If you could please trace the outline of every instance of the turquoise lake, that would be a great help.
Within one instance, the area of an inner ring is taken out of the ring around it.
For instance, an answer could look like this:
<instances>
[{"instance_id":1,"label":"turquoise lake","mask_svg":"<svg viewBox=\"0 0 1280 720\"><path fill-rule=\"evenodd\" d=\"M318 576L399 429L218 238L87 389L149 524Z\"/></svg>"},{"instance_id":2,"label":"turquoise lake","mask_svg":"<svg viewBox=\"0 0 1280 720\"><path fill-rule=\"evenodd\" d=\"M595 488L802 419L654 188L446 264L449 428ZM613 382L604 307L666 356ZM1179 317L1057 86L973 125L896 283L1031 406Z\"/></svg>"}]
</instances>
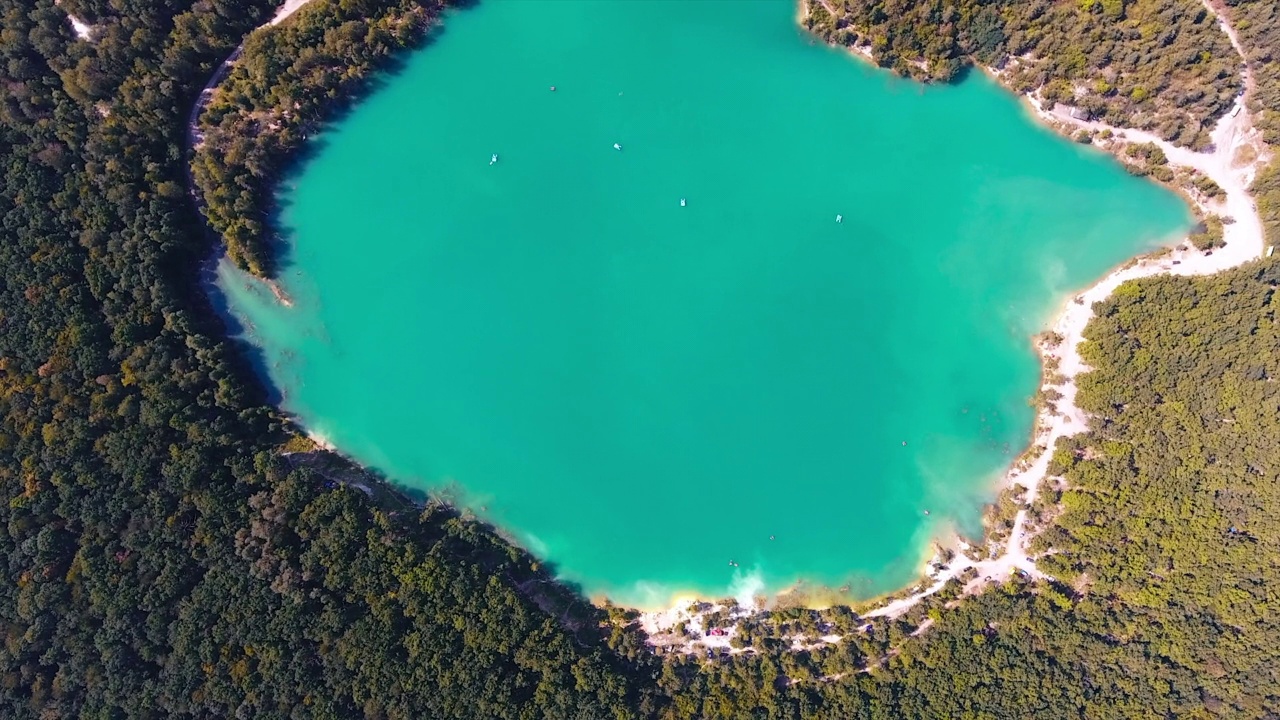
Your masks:
<instances>
[{"instance_id":1,"label":"turquoise lake","mask_svg":"<svg viewBox=\"0 0 1280 720\"><path fill-rule=\"evenodd\" d=\"M445 494L508 532L588 593L642 606L663 605L673 593L777 592L802 579L864 598L897 588L914 576L931 539L954 529L977 537L994 482L1030 441L1039 365L1030 343L1068 293L1093 283L1110 268L1187 230L1190 218L1181 200L1089 149L1036 126L1018 99L977 73L950 87L922 87L817 43L797 26L791 0L693 2L487 0L449 15L438 35L375 93L320 137L317 154L281 187L282 227L290 242L279 279L295 305L283 308L262 285L223 264L218 281L290 411L345 452L406 486Z\"/></svg>"}]
</instances>

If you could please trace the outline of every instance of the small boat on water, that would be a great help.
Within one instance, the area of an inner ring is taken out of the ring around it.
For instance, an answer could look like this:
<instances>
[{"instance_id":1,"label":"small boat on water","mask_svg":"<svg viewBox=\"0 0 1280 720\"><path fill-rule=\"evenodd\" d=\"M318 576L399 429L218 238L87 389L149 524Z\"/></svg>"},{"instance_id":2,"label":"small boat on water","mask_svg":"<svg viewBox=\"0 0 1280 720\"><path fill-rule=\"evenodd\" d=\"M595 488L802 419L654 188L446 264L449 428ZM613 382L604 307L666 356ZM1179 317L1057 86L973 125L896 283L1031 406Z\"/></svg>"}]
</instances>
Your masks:
<instances>
[{"instance_id":1,"label":"small boat on water","mask_svg":"<svg viewBox=\"0 0 1280 720\"><path fill-rule=\"evenodd\" d=\"M495 153L491 155L491 160L489 164L492 165L498 162L499 158L498 154Z\"/></svg>"},{"instance_id":2,"label":"small boat on water","mask_svg":"<svg viewBox=\"0 0 1280 720\"><path fill-rule=\"evenodd\" d=\"M622 150L622 146L618 143L614 142L613 147L614 149L620 151Z\"/></svg>"},{"instance_id":3,"label":"small boat on water","mask_svg":"<svg viewBox=\"0 0 1280 720\"><path fill-rule=\"evenodd\" d=\"M838 223L842 223L843 217L841 214L837 214L836 218L836 222Z\"/></svg>"},{"instance_id":4,"label":"small boat on water","mask_svg":"<svg viewBox=\"0 0 1280 720\"><path fill-rule=\"evenodd\" d=\"M686 205L686 199L682 198L680 201L680 205L681 207L685 207Z\"/></svg>"}]
</instances>

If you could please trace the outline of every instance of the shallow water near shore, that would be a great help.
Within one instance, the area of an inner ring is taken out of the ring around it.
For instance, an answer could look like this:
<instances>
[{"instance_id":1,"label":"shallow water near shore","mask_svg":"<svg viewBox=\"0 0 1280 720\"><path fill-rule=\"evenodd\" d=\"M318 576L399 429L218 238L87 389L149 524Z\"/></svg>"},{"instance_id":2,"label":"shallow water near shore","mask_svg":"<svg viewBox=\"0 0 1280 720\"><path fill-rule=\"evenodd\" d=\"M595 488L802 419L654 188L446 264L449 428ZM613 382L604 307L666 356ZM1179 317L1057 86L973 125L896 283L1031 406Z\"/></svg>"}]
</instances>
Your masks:
<instances>
[{"instance_id":1,"label":"shallow water near shore","mask_svg":"<svg viewBox=\"0 0 1280 720\"><path fill-rule=\"evenodd\" d=\"M801 579L865 598L894 589L914 576L930 539L953 528L975 537L995 480L1028 443L1040 368L1030 342L1068 292L1088 285L1116 264L1186 230L1189 215L1177 197L1033 123L1017 99L977 73L955 86L927 88L896 78L813 41L796 26L790 0L671 3L497 0L449 15L443 33L324 137L324 148L281 189L289 247L279 280L295 304L283 308L264 286L223 265L218 283L262 354L287 408L346 453L408 486L445 493L513 535L588 593L643 606L663 605L673 593L778 592Z\"/></svg>"}]
</instances>

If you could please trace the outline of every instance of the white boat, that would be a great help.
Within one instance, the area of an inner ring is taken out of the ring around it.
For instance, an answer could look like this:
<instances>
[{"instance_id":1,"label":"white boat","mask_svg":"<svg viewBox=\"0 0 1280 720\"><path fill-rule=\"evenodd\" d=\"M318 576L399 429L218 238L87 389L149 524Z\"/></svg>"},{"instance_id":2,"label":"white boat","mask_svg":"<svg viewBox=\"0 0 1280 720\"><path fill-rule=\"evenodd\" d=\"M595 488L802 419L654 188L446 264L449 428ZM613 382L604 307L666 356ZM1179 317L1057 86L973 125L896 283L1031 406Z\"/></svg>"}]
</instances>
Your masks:
<instances>
[{"instance_id":1,"label":"white boat","mask_svg":"<svg viewBox=\"0 0 1280 720\"><path fill-rule=\"evenodd\" d=\"M843 217L841 214L837 214L836 218L836 222L838 223L842 223Z\"/></svg>"},{"instance_id":2,"label":"white boat","mask_svg":"<svg viewBox=\"0 0 1280 720\"><path fill-rule=\"evenodd\" d=\"M680 201L680 205L681 207L685 207L686 205L686 199L682 198Z\"/></svg>"},{"instance_id":3,"label":"white boat","mask_svg":"<svg viewBox=\"0 0 1280 720\"><path fill-rule=\"evenodd\" d=\"M491 158L490 165L492 165L498 162L499 156L495 153L490 156L492 157Z\"/></svg>"},{"instance_id":4,"label":"white boat","mask_svg":"<svg viewBox=\"0 0 1280 720\"><path fill-rule=\"evenodd\" d=\"M622 146L618 143L614 143L613 145L613 149L621 151L622 150Z\"/></svg>"}]
</instances>

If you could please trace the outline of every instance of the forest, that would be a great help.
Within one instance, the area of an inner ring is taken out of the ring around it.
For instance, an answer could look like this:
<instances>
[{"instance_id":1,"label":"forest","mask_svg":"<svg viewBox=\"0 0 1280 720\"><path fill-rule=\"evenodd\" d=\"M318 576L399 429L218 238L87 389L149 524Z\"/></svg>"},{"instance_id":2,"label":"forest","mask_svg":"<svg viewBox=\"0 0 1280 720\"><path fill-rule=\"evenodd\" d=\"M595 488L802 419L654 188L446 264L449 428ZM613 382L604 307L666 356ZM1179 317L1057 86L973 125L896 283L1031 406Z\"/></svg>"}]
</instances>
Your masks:
<instances>
[{"instance_id":1,"label":"forest","mask_svg":"<svg viewBox=\"0 0 1280 720\"><path fill-rule=\"evenodd\" d=\"M265 394L203 294L199 275L213 248L185 189L184 124L192 102L217 62L273 11L269 3L72 2L64 5L94 27L91 43L76 38L64 12L48 0L33 4L4 0L0 52L0 151L5 159L0 190L0 493L0 543L6 577L0 588L0 717L76 717L502 717L627 718L653 714L657 695L643 669L607 647L590 608L576 614L566 605L585 604L538 572L535 561L485 528L437 507L392 514L280 451L291 435L286 418L264 403Z\"/></svg>"},{"instance_id":2,"label":"forest","mask_svg":"<svg viewBox=\"0 0 1280 720\"><path fill-rule=\"evenodd\" d=\"M1275 49L1280 47L1280 5L1266 0L1225 0L1225 11L1232 20L1237 33L1247 51L1254 82L1250 105L1255 121L1272 153L1271 161L1260 171L1251 188L1270 246L1280 246L1280 158L1276 157L1276 148L1280 148L1280 56Z\"/></svg>"},{"instance_id":3,"label":"forest","mask_svg":"<svg viewBox=\"0 0 1280 720\"><path fill-rule=\"evenodd\" d=\"M207 110L197 120L204 139L195 150L192 170L205 215L212 228L222 236L229 257L243 269L263 277L272 277L278 247L272 233L274 183L304 149L307 136L315 134L326 120L347 107L369 86L377 71L389 69L401 56L400 52L421 44L444 4L404 1L393 3L344 3L306 6L280 28L252 34L228 76L220 84Z\"/></svg>"},{"instance_id":4,"label":"forest","mask_svg":"<svg viewBox=\"0 0 1280 720\"><path fill-rule=\"evenodd\" d=\"M626 610L593 607L543 565L484 525L437 504L370 497L341 481L340 460L308 449L269 397L202 290L201 275L221 236L237 263L270 275L269 188L312 132L351 103L404 49L420 46L441 6L389 0L318 0L275 30L257 33L201 123L206 137L192 159L185 149L187 113L216 65L275 9L269 1L0 0L0 154L0 494L0 545L7 580L0 587L0 715L6 717L527 718L1275 717L1280 714L1280 651L1276 650L1280 487L1277 298L1280 267L1271 259L1204 279L1161 277L1128 284L1100 306L1083 351L1093 371L1083 377L1080 402L1092 415L1090 431L1053 450L1061 485L1039 508L1041 563L1056 582L1010 581L972 598L945 592L899 619L857 633L848 611L788 611L759 616L746 631L757 651L719 660L651 654ZM1224 41L1203 16L1135 2L1049 3L994 3L981 26L947 20L961 64L978 26L989 52L1013 55L1039 34L1026 19L1115 10L1173 36L1139 51L1169 63L1163 93L1204 80L1207 96L1159 121L1190 145L1235 88L1207 82ZM1254 0L1225 6L1251 54L1258 121L1274 144L1280 134L1280 73L1270 52L1280 35L1274 3ZM813 651L789 652L782 638L820 623L848 630L847 641ZM1273 164L1257 181L1259 205L1273 235L1280 224L1280 180ZM1196 38L1204 67L1185 70L1180 38ZM876 6L881 26L928 5ZM889 32L880 44L908 58L911 42ZM73 34L67 11L93 26L90 41ZM1143 82L1141 55L1118 85ZM199 210L188 192L188 166L197 179Z\"/></svg>"},{"instance_id":5,"label":"forest","mask_svg":"<svg viewBox=\"0 0 1280 720\"><path fill-rule=\"evenodd\" d=\"M1038 91L1043 99L1077 107L1089 117L1117 126L1148 130L1176 144L1203 151L1211 144L1209 132L1243 90L1238 56L1209 7L1226 14L1245 48L1253 80L1250 109L1267 145L1280 148L1280 59L1273 49L1280 46L1280 7L1267 0L1224 0L1221 4L1196 0L1084 0L1080 2L967 0L954 4L900 0L806 0L805 26L830 43L867 49L875 62L900 74L923 81L952 81L974 65L1000 72L1001 81L1018 92ZM1252 187L1270 246L1280 245L1280 163L1270 162L1259 173Z\"/></svg>"},{"instance_id":6,"label":"forest","mask_svg":"<svg viewBox=\"0 0 1280 720\"><path fill-rule=\"evenodd\" d=\"M805 25L832 43L868 47L876 63L904 75L927 81L948 81L973 64L998 70L1007 84L1021 93L1038 89L1045 100L1081 107L1089 116L1117 126L1147 129L1173 142L1200 150L1208 145L1213 121L1225 113L1242 89L1239 56L1218 27L1215 17L1200 0L1025 0L1017 2L974 0L946 3L939 0L813 0Z\"/></svg>"},{"instance_id":7,"label":"forest","mask_svg":"<svg viewBox=\"0 0 1280 720\"><path fill-rule=\"evenodd\" d=\"M674 697L670 716L684 718L795 717L883 718L924 717L1044 718L1273 717L1280 712L1280 651L1272 640L1280 626L1274 612L1280 575L1280 521L1272 510L1280 500L1280 450L1272 439L1280 429L1280 323L1277 319L1280 265L1267 261L1203 279L1160 277L1129 283L1097 307L1098 317L1089 327L1083 352L1094 370L1083 376L1080 403L1093 416L1089 431L1056 448L1051 472L1065 481L1041 506L1046 530L1036 538L1040 569L1057 579L1052 583L1009 582L954 604L946 592L895 621L875 620L872 631L815 652L757 654L703 665L690 661L669 663L660 682ZM839 611L791 612L751 627L753 642L808 633L816 622L843 629ZM936 622L918 637L908 637L928 619Z\"/></svg>"}]
</instances>

